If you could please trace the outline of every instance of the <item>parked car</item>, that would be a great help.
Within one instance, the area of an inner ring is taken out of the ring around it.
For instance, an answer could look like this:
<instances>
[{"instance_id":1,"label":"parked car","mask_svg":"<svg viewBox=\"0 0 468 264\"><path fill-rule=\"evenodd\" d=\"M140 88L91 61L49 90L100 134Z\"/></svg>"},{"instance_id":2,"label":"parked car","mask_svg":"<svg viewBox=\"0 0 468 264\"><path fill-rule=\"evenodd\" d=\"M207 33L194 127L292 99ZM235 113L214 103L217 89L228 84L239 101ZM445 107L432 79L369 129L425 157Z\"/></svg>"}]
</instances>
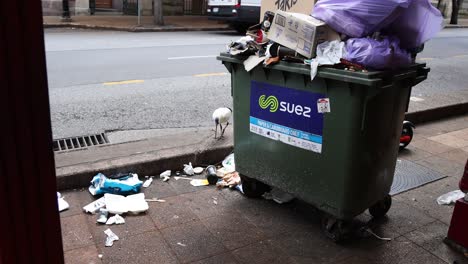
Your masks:
<instances>
[{"instance_id":1,"label":"parked car","mask_svg":"<svg viewBox=\"0 0 468 264\"><path fill-rule=\"evenodd\" d=\"M208 12L208 19L213 20L225 21L233 28L237 31L241 33L245 32L248 27L260 23L260 16L261 0L209 0L207 12Z\"/></svg>"}]
</instances>

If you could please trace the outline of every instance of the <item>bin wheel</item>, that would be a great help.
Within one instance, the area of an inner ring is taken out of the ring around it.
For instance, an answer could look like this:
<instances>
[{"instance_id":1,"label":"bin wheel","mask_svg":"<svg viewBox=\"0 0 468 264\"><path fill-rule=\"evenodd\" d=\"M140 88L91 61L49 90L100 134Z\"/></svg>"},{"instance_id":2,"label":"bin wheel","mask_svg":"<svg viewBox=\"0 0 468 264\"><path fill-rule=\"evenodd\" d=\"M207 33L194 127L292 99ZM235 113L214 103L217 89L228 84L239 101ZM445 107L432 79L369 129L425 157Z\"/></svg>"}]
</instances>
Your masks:
<instances>
[{"instance_id":1,"label":"bin wheel","mask_svg":"<svg viewBox=\"0 0 468 264\"><path fill-rule=\"evenodd\" d=\"M332 240L336 243L339 243L344 241L347 235L347 232L345 228L345 221L341 220L335 218L325 214L325 215L322 216L321 223L322 230L326 236Z\"/></svg>"},{"instance_id":2,"label":"bin wheel","mask_svg":"<svg viewBox=\"0 0 468 264\"><path fill-rule=\"evenodd\" d=\"M414 126L411 122L407 121L406 120L403 124L402 132L401 134L400 141L399 150L403 150L405 148L409 145L413 138L414 130Z\"/></svg>"},{"instance_id":3,"label":"bin wheel","mask_svg":"<svg viewBox=\"0 0 468 264\"><path fill-rule=\"evenodd\" d=\"M390 195L386 195L383 199L379 201L375 204L369 208L369 213L375 218L380 218L386 215L390 208L391 208L392 200L391 196Z\"/></svg>"},{"instance_id":4,"label":"bin wheel","mask_svg":"<svg viewBox=\"0 0 468 264\"><path fill-rule=\"evenodd\" d=\"M240 175L242 183L242 189L245 195L250 198L260 198L264 193L269 191L271 190L270 186L267 185L255 179L253 179L243 175Z\"/></svg>"}]
</instances>

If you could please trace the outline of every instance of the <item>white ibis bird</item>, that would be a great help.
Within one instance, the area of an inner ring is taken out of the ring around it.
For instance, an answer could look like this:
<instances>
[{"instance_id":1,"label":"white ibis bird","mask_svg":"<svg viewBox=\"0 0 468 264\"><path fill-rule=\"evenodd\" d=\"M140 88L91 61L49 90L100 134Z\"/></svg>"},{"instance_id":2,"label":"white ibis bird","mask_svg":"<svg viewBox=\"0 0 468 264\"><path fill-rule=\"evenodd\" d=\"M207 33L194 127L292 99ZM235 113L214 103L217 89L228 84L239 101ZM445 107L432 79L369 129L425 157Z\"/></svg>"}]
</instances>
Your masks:
<instances>
[{"instance_id":1,"label":"white ibis bird","mask_svg":"<svg viewBox=\"0 0 468 264\"><path fill-rule=\"evenodd\" d=\"M217 131L218 125L219 125L221 132L220 138L223 137L224 132L227 127L229 124L230 119L232 115L232 108L222 107L217 109L213 112L212 118L216 125L215 132L215 140L217 137ZM225 124L225 127L223 128L222 124Z\"/></svg>"}]
</instances>

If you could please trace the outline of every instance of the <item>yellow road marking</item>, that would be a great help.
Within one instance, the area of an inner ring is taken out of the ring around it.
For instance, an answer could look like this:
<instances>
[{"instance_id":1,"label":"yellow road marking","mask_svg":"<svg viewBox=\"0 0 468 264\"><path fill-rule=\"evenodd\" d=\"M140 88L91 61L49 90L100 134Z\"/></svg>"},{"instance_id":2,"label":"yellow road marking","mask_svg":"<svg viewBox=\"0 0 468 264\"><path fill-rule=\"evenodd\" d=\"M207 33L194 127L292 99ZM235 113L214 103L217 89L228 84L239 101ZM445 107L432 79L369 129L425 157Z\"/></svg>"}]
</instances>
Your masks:
<instances>
[{"instance_id":1,"label":"yellow road marking","mask_svg":"<svg viewBox=\"0 0 468 264\"><path fill-rule=\"evenodd\" d=\"M203 77L218 76L222 76L227 75L227 73L221 72L219 73L214 73L198 74L193 76L196 77Z\"/></svg>"},{"instance_id":2,"label":"yellow road marking","mask_svg":"<svg viewBox=\"0 0 468 264\"><path fill-rule=\"evenodd\" d=\"M458 58L467 57L468 55L468 54L464 54L462 55L458 55L452 57L454 58Z\"/></svg>"},{"instance_id":3,"label":"yellow road marking","mask_svg":"<svg viewBox=\"0 0 468 264\"><path fill-rule=\"evenodd\" d=\"M103 85L118 85L127 84L142 83L145 81L143 80L127 80L125 81L108 82L103 83Z\"/></svg>"}]
</instances>

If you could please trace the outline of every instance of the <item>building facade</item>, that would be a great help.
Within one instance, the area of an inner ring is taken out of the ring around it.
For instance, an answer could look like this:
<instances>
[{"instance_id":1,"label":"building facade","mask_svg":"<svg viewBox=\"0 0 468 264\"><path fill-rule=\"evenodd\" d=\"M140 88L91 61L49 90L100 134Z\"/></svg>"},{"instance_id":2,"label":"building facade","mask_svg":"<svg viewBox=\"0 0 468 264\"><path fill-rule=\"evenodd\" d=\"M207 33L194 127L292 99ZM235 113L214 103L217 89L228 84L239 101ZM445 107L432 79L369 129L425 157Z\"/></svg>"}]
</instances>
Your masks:
<instances>
[{"instance_id":1,"label":"building facade","mask_svg":"<svg viewBox=\"0 0 468 264\"><path fill-rule=\"evenodd\" d=\"M150 16L153 15L153 0L68 0L70 9L71 15L91 15L96 12L104 14L118 14L136 15L138 4L140 2L142 15ZM164 6L164 15L204 15L206 11L207 0L163 0ZM43 14L45 16L60 16L62 13L62 0L42 0Z\"/></svg>"}]
</instances>

